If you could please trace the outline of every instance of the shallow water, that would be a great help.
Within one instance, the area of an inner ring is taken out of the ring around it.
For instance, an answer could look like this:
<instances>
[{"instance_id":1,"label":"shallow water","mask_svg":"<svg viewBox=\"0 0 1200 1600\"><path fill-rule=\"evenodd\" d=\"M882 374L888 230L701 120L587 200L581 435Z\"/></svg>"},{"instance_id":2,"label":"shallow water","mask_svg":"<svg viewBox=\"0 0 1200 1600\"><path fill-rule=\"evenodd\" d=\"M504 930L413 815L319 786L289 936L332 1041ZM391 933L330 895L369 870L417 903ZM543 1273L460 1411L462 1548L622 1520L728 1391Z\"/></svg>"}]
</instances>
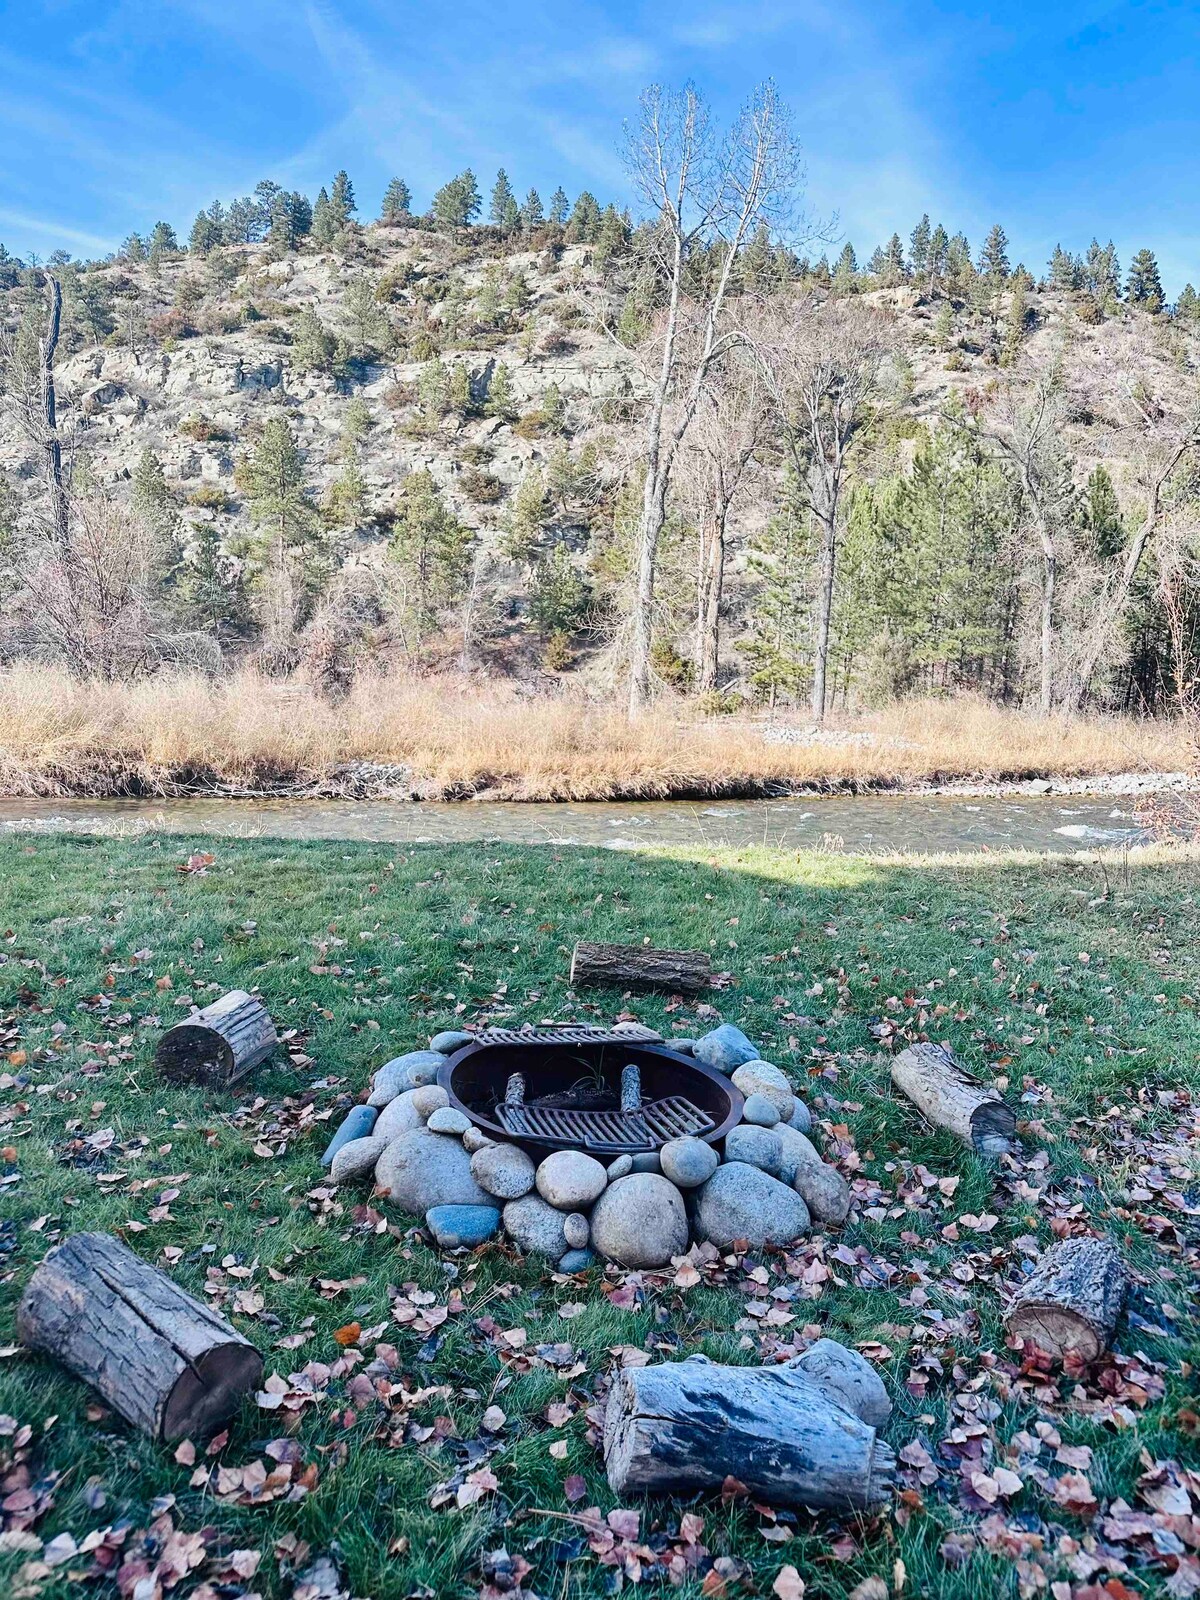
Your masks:
<instances>
[{"instance_id":1,"label":"shallow water","mask_svg":"<svg viewBox=\"0 0 1200 1600\"><path fill-rule=\"evenodd\" d=\"M0 799L0 829L120 834L152 827L173 833L300 839L330 839L404 843L488 841L587 845L629 850L654 845L825 847L860 853L1012 850L1059 851L1136 842L1143 837L1126 799L1056 795L989 798L897 795L718 802L478 803L422 803L377 801L182 799L166 800L48 800Z\"/></svg>"}]
</instances>

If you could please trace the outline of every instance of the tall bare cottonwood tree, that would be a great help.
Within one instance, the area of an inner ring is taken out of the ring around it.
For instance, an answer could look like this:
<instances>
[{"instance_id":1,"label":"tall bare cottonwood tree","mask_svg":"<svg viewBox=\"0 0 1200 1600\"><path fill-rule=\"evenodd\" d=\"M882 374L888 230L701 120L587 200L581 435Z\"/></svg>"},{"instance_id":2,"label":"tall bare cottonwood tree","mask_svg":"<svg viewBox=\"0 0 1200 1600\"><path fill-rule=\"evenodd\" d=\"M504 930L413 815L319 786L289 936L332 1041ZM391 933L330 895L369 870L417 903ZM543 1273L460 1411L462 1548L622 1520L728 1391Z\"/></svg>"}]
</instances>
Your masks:
<instances>
[{"instance_id":1,"label":"tall bare cottonwood tree","mask_svg":"<svg viewBox=\"0 0 1200 1600\"><path fill-rule=\"evenodd\" d=\"M738 259L755 228L762 222L778 223L788 211L800 180L800 167L787 113L769 81L758 88L726 137L719 136L696 89L690 85L675 93L653 85L642 94L637 123L627 131L627 162L636 190L654 220L646 235L663 303L652 334L655 363L643 443L645 477L636 540L636 577L630 649L629 706L634 717L652 691L651 655L658 546L667 515L667 496L677 455L717 361L737 337L722 320ZM714 261L697 271L698 257L710 251ZM681 337L688 323L697 328L695 339Z\"/></svg>"}]
</instances>

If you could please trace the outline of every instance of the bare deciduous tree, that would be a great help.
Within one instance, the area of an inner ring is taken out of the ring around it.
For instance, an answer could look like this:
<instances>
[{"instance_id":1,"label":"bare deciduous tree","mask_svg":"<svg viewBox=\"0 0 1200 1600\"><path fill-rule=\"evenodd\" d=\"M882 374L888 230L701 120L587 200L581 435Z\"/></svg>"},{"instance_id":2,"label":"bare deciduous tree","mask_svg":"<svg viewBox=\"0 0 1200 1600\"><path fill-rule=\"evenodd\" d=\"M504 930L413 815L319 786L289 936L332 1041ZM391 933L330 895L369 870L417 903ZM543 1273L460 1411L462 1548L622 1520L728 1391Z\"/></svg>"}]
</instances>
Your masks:
<instances>
[{"instance_id":1,"label":"bare deciduous tree","mask_svg":"<svg viewBox=\"0 0 1200 1600\"><path fill-rule=\"evenodd\" d=\"M817 527L819 540L811 711L818 721L824 718L839 521L846 484L854 453L882 398L881 378L895 341L892 321L885 313L852 300L830 299L820 304L793 296L765 303L743 329L756 354L771 399L779 433L803 499Z\"/></svg>"},{"instance_id":2,"label":"bare deciduous tree","mask_svg":"<svg viewBox=\"0 0 1200 1600\"><path fill-rule=\"evenodd\" d=\"M778 222L792 202L801 173L787 114L769 81L758 89L724 141L715 133L698 93L691 84L676 94L654 85L643 93L637 124L627 132L627 160L634 185L654 221L646 233L654 274L664 302L651 337L655 363L644 435L645 478L636 544L636 581L630 651L630 714L634 716L650 696L652 631L658 543L667 515L667 495L677 455L717 361L735 339L722 320L738 257L759 222ZM699 330L685 357L681 332L688 321ZM698 262L706 250L712 259Z\"/></svg>"}]
</instances>

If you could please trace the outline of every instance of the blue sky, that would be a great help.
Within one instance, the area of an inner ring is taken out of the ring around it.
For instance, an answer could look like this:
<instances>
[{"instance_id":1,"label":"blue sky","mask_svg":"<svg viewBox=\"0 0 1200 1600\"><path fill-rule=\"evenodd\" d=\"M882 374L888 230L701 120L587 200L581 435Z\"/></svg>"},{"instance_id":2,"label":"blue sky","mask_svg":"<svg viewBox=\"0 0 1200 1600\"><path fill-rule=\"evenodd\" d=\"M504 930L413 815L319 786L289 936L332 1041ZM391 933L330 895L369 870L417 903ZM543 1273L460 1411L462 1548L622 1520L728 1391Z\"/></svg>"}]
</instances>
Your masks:
<instances>
[{"instance_id":1,"label":"blue sky","mask_svg":"<svg viewBox=\"0 0 1200 1600\"><path fill-rule=\"evenodd\" d=\"M906 236L923 210L978 242L992 221L1002 221L1018 256L1040 272L1055 242L1082 250L1094 233L1115 239L1123 265L1142 244L1157 250L1169 293L1200 277L1200 11L1195 0L1160 0L1108 5L1060 0L1035 5L841 0L615 3L469 0L429 5L406 0L0 0L0 239L18 254L62 247L90 256L163 217L185 230L201 204L247 191L263 176L312 192L341 165L351 171L363 216L371 215L391 174L404 175L422 208L438 184L469 163L486 189L502 164L519 191L591 188L602 200L626 198L619 130L645 83L695 80L722 115L731 112L759 78L773 75L792 106L807 158L810 208L837 216L862 257L895 229Z\"/></svg>"}]
</instances>

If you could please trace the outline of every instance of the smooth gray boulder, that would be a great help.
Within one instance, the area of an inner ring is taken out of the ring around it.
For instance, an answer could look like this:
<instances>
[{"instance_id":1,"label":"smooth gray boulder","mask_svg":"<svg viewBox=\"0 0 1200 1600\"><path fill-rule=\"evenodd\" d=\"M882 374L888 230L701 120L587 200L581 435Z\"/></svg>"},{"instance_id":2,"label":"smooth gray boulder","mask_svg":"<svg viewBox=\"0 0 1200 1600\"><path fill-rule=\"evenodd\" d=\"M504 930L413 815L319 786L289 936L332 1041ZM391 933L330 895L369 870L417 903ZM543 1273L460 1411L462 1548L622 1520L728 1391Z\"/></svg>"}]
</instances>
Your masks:
<instances>
[{"instance_id":1,"label":"smooth gray boulder","mask_svg":"<svg viewBox=\"0 0 1200 1600\"><path fill-rule=\"evenodd\" d=\"M430 1051L445 1055L453 1054L458 1050L473 1042L474 1036L469 1032L458 1030L444 1030L431 1038L429 1047Z\"/></svg>"},{"instance_id":2,"label":"smooth gray boulder","mask_svg":"<svg viewBox=\"0 0 1200 1600\"><path fill-rule=\"evenodd\" d=\"M459 1138L472 1126L471 1118L456 1107L446 1105L436 1109L429 1115L426 1125L432 1132L454 1135Z\"/></svg>"},{"instance_id":3,"label":"smooth gray boulder","mask_svg":"<svg viewBox=\"0 0 1200 1600\"><path fill-rule=\"evenodd\" d=\"M680 1191L661 1174L634 1173L613 1183L597 1201L590 1218L592 1248L605 1257L629 1268L656 1268L668 1265L674 1256L682 1255L688 1249L689 1235L686 1209Z\"/></svg>"},{"instance_id":4,"label":"smooth gray boulder","mask_svg":"<svg viewBox=\"0 0 1200 1600\"><path fill-rule=\"evenodd\" d=\"M416 1090L407 1090L395 1097L381 1110L372 1132L390 1142L402 1134L424 1126L425 1118L413 1098L422 1091Z\"/></svg>"},{"instance_id":5,"label":"smooth gray boulder","mask_svg":"<svg viewBox=\"0 0 1200 1600\"><path fill-rule=\"evenodd\" d=\"M760 1092L751 1092L744 1101L742 1120L746 1123L770 1128L775 1126L781 1119L779 1110L772 1100Z\"/></svg>"},{"instance_id":6,"label":"smooth gray boulder","mask_svg":"<svg viewBox=\"0 0 1200 1600\"><path fill-rule=\"evenodd\" d=\"M422 1118L427 1120L437 1110L448 1107L449 1099L447 1091L436 1083L411 1089L411 1102Z\"/></svg>"},{"instance_id":7,"label":"smooth gray boulder","mask_svg":"<svg viewBox=\"0 0 1200 1600\"><path fill-rule=\"evenodd\" d=\"M730 1131L725 1140L725 1161L745 1163L778 1177L781 1169L782 1157L782 1144L777 1129L760 1127L750 1124L741 1124Z\"/></svg>"},{"instance_id":8,"label":"smooth gray boulder","mask_svg":"<svg viewBox=\"0 0 1200 1600\"><path fill-rule=\"evenodd\" d=\"M442 1205L430 1209L426 1214L425 1222L437 1245L442 1249L475 1248L492 1238L499 1229L501 1216L499 1208L492 1206L458 1205Z\"/></svg>"},{"instance_id":9,"label":"smooth gray boulder","mask_svg":"<svg viewBox=\"0 0 1200 1600\"><path fill-rule=\"evenodd\" d=\"M774 1105L781 1119L785 1121L791 1116L795 1097L789 1081L781 1069L768 1062L756 1060L738 1067L732 1074L732 1081L744 1096L762 1095Z\"/></svg>"},{"instance_id":10,"label":"smooth gray boulder","mask_svg":"<svg viewBox=\"0 0 1200 1600\"><path fill-rule=\"evenodd\" d=\"M370 1174L386 1148L388 1141L372 1134L345 1142L336 1152L330 1168L330 1177L334 1183L348 1182Z\"/></svg>"},{"instance_id":11,"label":"smooth gray boulder","mask_svg":"<svg viewBox=\"0 0 1200 1600\"><path fill-rule=\"evenodd\" d=\"M789 1245L808 1232L812 1221L803 1198L792 1189L756 1166L727 1160L695 1194L694 1225L697 1237L725 1250L744 1239L750 1248L761 1248L769 1243Z\"/></svg>"},{"instance_id":12,"label":"smooth gray boulder","mask_svg":"<svg viewBox=\"0 0 1200 1600\"><path fill-rule=\"evenodd\" d=\"M542 1161L536 1171L536 1185L540 1196L558 1209L571 1212L590 1207L603 1192L608 1182L606 1170L600 1162L581 1151L567 1150L554 1152Z\"/></svg>"},{"instance_id":13,"label":"smooth gray boulder","mask_svg":"<svg viewBox=\"0 0 1200 1600\"><path fill-rule=\"evenodd\" d=\"M426 1051L413 1051L393 1059L377 1070L372 1079L372 1090L367 1105L382 1106L404 1091L432 1083L445 1060L441 1053Z\"/></svg>"},{"instance_id":14,"label":"smooth gray boulder","mask_svg":"<svg viewBox=\"0 0 1200 1600\"><path fill-rule=\"evenodd\" d=\"M803 1198L813 1217L824 1223L839 1225L844 1222L849 1212L852 1196L848 1183L837 1169L825 1163L800 1162L791 1185Z\"/></svg>"},{"instance_id":15,"label":"smooth gray boulder","mask_svg":"<svg viewBox=\"0 0 1200 1600\"><path fill-rule=\"evenodd\" d=\"M696 1059L707 1065L728 1075L745 1062L757 1059L758 1052L742 1031L733 1025L726 1023L717 1027L694 1042L693 1054Z\"/></svg>"},{"instance_id":16,"label":"smooth gray boulder","mask_svg":"<svg viewBox=\"0 0 1200 1600\"><path fill-rule=\"evenodd\" d=\"M433 1133L422 1127L403 1133L390 1143L380 1157L375 1171L376 1182L402 1210L422 1216L433 1207L445 1205L488 1205L490 1200L471 1174L469 1156L458 1139Z\"/></svg>"},{"instance_id":17,"label":"smooth gray boulder","mask_svg":"<svg viewBox=\"0 0 1200 1600\"><path fill-rule=\"evenodd\" d=\"M568 1246L564 1229L565 1215L536 1193L531 1193L505 1204L502 1215L504 1228L516 1245L526 1253L542 1255L557 1261L567 1252Z\"/></svg>"},{"instance_id":18,"label":"smooth gray boulder","mask_svg":"<svg viewBox=\"0 0 1200 1600\"><path fill-rule=\"evenodd\" d=\"M614 1182L619 1178L627 1175L633 1171L633 1157L627 1153L616 1157L607 1168L607 1175L609 1182Z\"/></svg>"},{"instance_id":19,"label":"smooth gray boulder","mask_svg":"<svg viewBox=\"0 0 1200 1600\"><path fill-rule=\"evenodd\" d=\"M330 1140L321 1158L321 1165L326 1169L330 1168L337 1151L348 1142L367 1137L373 1132L377 1114L374 1108L361 1104L351 1108Z\"/></svg>"},{"instance_id":20,"label":"smooth gray boulder","mask_svg":"<svg viewBox=\"0 0 1200 1600\"><path fill-rule=\"evenodd\" d=\"M802 1134L808 1134L812 1127L812 1116L806 1103L797 1095L794 1100L792 1113L786 1124Z\"/></svg>"},{"instance_id":21,"label":"smooth gray boulder","mask_svg":"<svg viewBox=\"0 0 1200 1600\"><path fill-rule=\"evenodd\" d=\"M462 1141L465 1149L472 1154L497 1142L488 1135L481 1129L473 1125L462 1134Z\"/></svg>"},{"instance_id":22,"label":"smooth gray boulder","mask_svg":"<svg viewBox=\"0 0 1200 1600\"><path fill-rule=\"evenodd\" d=\"M658 1151L645 1151L634 1154L631 1159L631 1172L636 1173L661 1173L661 1159Z\"/></svg>"},{"instance_id":23,"label":"smooth gray boulder","mask_svg":"<svg viewBox=\"0 0 1200 1600\"><path fill-rule=\"evenodd\" d=\"M535 1166L528 1153L513 1144L491 1143L477 1149L471 1156L471 1172L480 1186L490 1194L502 1200L519 1199L533 1189L535 1180Z\"/></svg>"},{"instance_id":24,"label":"smooth gray boulder","mask_svg":"<svg viewBox=\"0 0 1200 1600\"><path fill-rule=\"evenodd\" d=\"M670 1141L662 1146L659 1153L663 1175L681 1189L692 1189L707 1181L719 1164L719 1155L712 1145L695 1136L685 1136Z\"/></svg>"},{"instance_id":25,"label":"smooth gray boulder","mask_svg":"<svg viewBox=\"0 0 1200 1600\"><path fill-rule=\"evenodd\" d=\"M793 1184L800 1165L823 1165L822 1156L806 1135L787 1124L781 1122L772 1130L779 1139L781 1148L781 1160L778 1175L784 1183Z\"/></svg>"},{"instance_id":26,"label":"smooth gray boulder","mask_svg":"<svg viewBox=\"0 0 1200 1600\"><path fill-rule=\"evenodd\" d=\"M573 1274L584 1270L592 1265L596 1259L596 1253L589 1248L580 1248L567 1251L559 1261L556 1269L563 1274Z\"/></svg>"},{"instance_id":27,"label":"smooth gray boulder","mask_svg":"<svg viewBox=\"0 0 1200 1600\"><path fill-rule=\"evenodd\" d=\"M579 1211L568 1215L564 1222L564 1234L571 1249L583 1249L588 1245L590 1234L590 1229L588 1217Z\"/></svg>"}]
</instances>

